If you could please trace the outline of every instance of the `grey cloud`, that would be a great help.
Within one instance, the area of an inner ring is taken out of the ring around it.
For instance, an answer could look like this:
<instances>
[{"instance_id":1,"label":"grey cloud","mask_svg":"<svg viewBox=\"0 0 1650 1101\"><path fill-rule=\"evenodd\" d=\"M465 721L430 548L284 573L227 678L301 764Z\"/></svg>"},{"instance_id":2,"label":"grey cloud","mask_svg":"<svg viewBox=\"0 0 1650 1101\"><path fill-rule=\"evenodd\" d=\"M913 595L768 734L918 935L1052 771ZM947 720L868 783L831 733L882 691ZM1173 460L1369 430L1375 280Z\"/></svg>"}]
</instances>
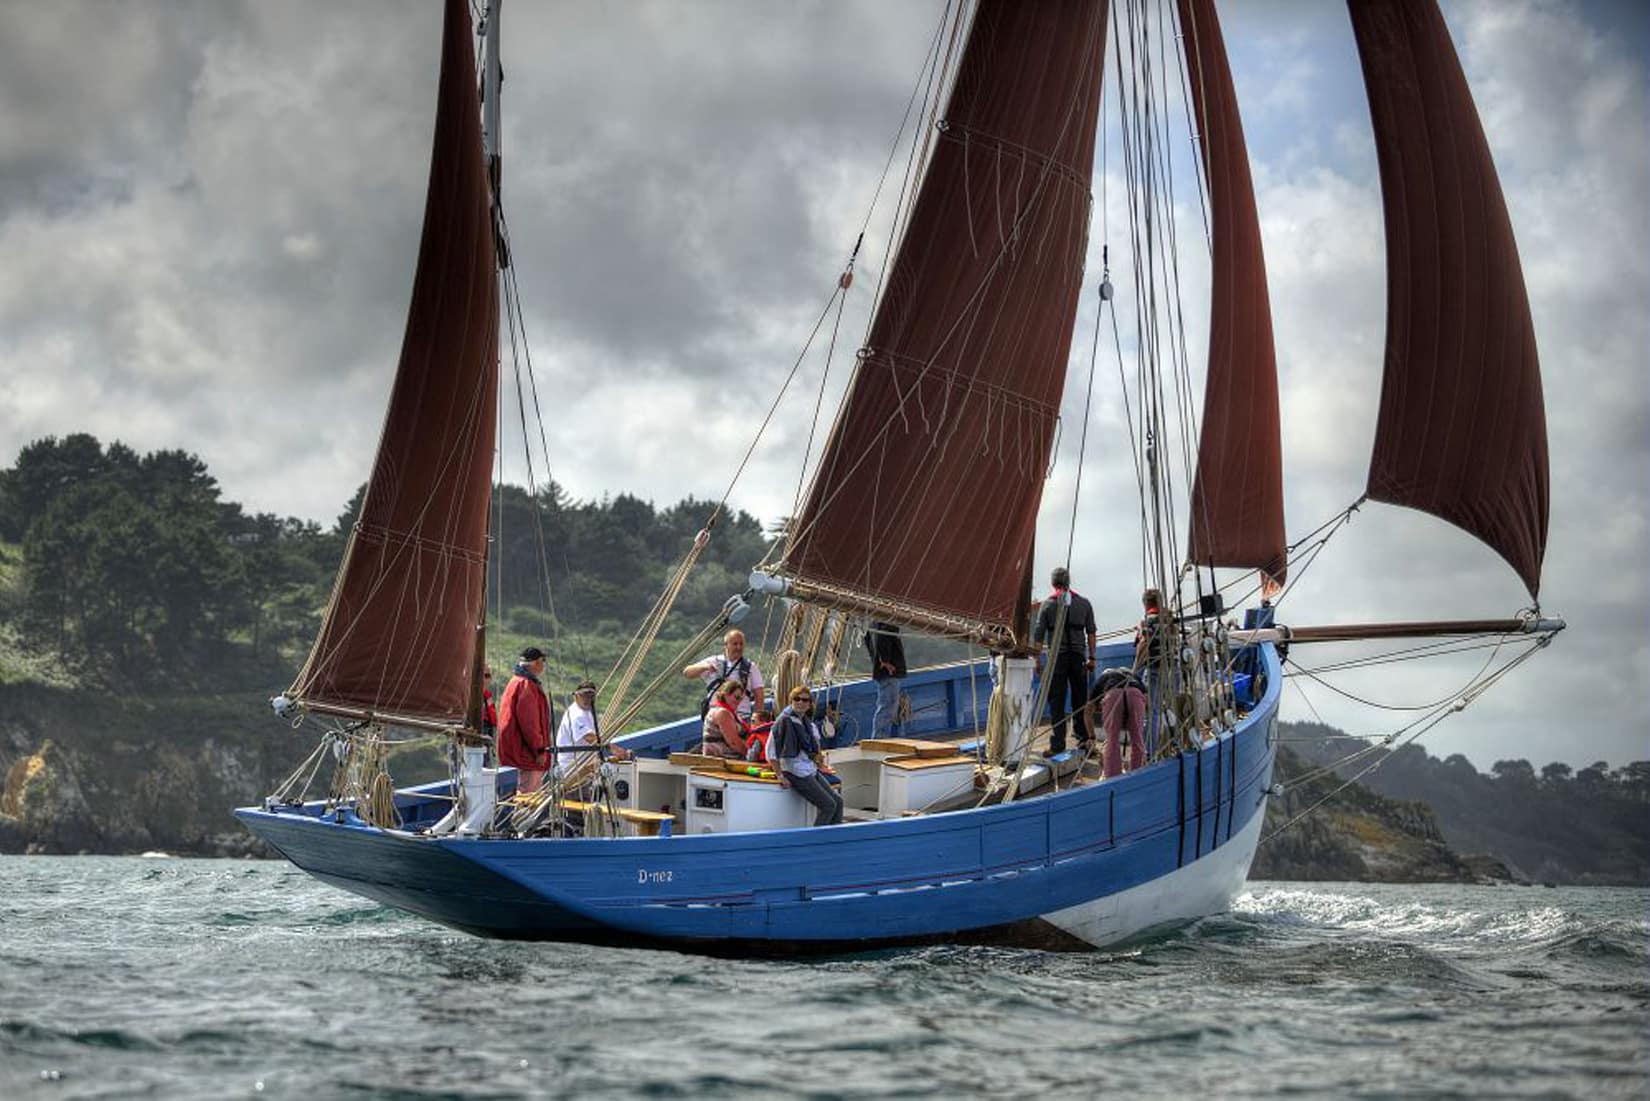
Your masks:
<instances>
[{"instance_id":1,"label":"grey cloud","mask_svg":"<svg viewBox=\"0 0 1650 1101\"><path fill-rule=\"evenodd\" d=\"M0 12L0 459L39 434L87 429L143 447L190 446L248 506L330 519L367 470L402 330L426 182L439 24L434 4L210 4L160 8L66 2ZM581 497L626 490L661 501L719 495L828 292L861 218L938 14L938 4L615 4L508 5L505 191L557 478ZM1646 497L1650 264L1642 197L1650 191L1642 44L1621 44L1571 7L1451 4L1447 10L1499 160L1530 286L1547 380L1555 505L1544 602L1576 626L1531 668L1427 740L1434 750L1577 760L1645 756ZM1378 183L1344 15L1280 3L1234 11L1227 27L1256 162L1284 395L1287 511L1297 536L1361 492L1380 371L1385 283ZM1523 593L1495 556L1435 520L1371 505L1336 540L1289 601L1296 620L1509 613ZM1107 623L1131 619L1140 569L1135 496L1109 339L1103 341L1072 569ZM822 348L806 363L734 499L770 519L789 510L821 370ZM1038 573L1062 556L1071 515L1097 251L1077 326L1059 462L1045 492ZM1344 683L1379 699L1416 700L1444 693L1473 672L1459 663L1417 675L1404 670ZM827 389L827 413L847 376L882 252L868 240ZM1196 209L1184 215L1187 316L1194 376L1201 379L1203 259L1194 256ZM1132 356L1121 195L1114 181L1110 219L1127 354ZM1325 717L1374 733L1398 724L1342 706L1310 687ZM505 445L520 478L519 441L506 420ZM1311 715L1291 688L1290 714Z\"/></svg>"}]
</instances>

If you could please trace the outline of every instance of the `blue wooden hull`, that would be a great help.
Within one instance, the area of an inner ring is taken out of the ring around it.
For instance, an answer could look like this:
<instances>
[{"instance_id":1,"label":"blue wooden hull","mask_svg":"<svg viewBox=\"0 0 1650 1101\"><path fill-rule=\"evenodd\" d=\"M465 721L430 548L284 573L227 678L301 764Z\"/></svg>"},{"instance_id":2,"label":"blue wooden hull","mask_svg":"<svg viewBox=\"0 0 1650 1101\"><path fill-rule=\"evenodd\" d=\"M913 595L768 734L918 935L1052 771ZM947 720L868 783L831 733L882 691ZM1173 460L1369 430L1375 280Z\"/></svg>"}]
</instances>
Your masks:
<instances>
[{"instance_id":1,"label":"blue wooden hull","mask_svg":"<svg viewBox=\"0 0 1650 1101\"><path fill-rule=\"evenodd\" d=\"M1273 767L1280 678L1276 653L1264 647L1267 689L1238 727L1199 750L1108 781L998 806L828 828L653 838L526 839L428 838L367 827L347 815L322 817L322 806L237 810L241 821L298 865L326 882L455 927L491 936L688 946L707 951L834 949L931 940L1005 940L1034 943L1117 941L1156 925L1223 910L1241 883L1254 851ZM965 666L916 673L907 684L916 717L903 733L918 735L968 728L988 693L983 676ZM624 740L642 753L661 753L684 746L698 724L691 721L658 728ZM850 740L859 709L868 730L870 684L847 688L843 705ZM432 816L438 804L409 791L401 797L408 813ZM1089 912L1115 902L1102 922Z\"/></svg>"}]
</instances>

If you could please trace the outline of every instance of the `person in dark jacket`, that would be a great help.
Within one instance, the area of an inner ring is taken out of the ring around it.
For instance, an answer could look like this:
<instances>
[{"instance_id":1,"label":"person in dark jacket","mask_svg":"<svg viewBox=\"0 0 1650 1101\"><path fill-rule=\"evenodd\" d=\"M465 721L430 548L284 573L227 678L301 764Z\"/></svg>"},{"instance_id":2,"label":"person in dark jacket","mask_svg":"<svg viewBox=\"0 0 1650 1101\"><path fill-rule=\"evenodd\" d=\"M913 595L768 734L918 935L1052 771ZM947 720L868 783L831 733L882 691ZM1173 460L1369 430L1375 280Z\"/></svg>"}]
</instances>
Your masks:
<instances>
[{"instance_id":1,"label":"person in dark jacket","mask_svg":"<svg viewBox=\"0 0 1650 1101\"><path fill-rule=\"evenodd\" d=\"M1045 675L1050 678L1048 698L1053 728L1047 755L1052 756L1066 750L1068 722L1075 725L1078 748L1087 749L1091 740L1087 715L1088 682L1094 667L1097 632L1092 606L1088 600L1071 590L1068 569L1059 566L1052 571L1053 592L1041 607L1033 635L1034 644L1043 645L1046 639L1051 655ZM1059 638L1053 638L1062 605L1066 611Z\"/></svg>"},{"instance_id":2,"label":"person in dark jacket","mask_svg":"<svg viewBox=\"0 0 1650 1101\"><path fill-rule=\"evenodd\" d=\"M545 774L552 766L551 755L552 712L548 698L541 684L546 662L543 651L531 645L523 651L503 694L499 707L498 752L501 765L518 768L518 792L537 791Z\"/></svg>"},{"instance_id":3,"label":"person in dark jacket","mask_svg":"<svg viewBox=\"0 0 1650 1101\"><path fill-rule=\"evenodd\" d=\"M843 821L844 801L821 772L823 749L820 733L811 716L813 700L808 688L799 686L792 691L789 704L774 721L770 759L780 784L794 790L817 809L814 826L839 825Z\"/></svg>"},{"instance_id":4,"label":"person in dark jacket","mask_svg":"<svg viewBox=\"0 0 1650 1101\"><path fill-rule=\"evenodd\" d=\"M885 738L890 735L898 711L901 689L908 670L898 625L874 620L864 635L864 643L870 656L873 678L877 687L877 697L872 726L872 738Z\"/></svg>"}]
</instances>

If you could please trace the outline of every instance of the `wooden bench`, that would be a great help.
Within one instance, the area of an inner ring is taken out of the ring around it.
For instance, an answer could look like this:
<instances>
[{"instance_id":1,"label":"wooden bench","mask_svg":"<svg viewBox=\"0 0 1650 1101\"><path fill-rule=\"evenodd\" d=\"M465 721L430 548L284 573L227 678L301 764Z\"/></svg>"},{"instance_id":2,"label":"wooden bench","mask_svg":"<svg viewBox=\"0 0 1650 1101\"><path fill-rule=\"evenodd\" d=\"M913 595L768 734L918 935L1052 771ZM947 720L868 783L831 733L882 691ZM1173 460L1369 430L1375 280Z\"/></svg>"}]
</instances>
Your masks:
<instances>
[{"instance_id":1,"label":"wooden bench","mask_svg":"<svg viewBox=\"0 0 1650 1101\"><path fill-rule=\"evenodd\" d=\"M703 767L721 767L722 762L733 759L693 752L674 752L668 755L668 763L673 766L690 768Z\"/></svg>"},{"instance_id":2,"label":"wooden bench","mask_svg":"<svg viewBox=\"0 0 1650 1101\"><path fill-rule=\"evenodd\" d=\"M888 738L886 739L867 739L856 743L865 751L926 758L956 757L960 752L956 744L916 739Z\"/></svg>"},{"instance_id":3,"label":"wooden bench","mask_svg":"<svg viewBox=\"0 0 1650 1101\"><path fill-rule=\"evenodd\" d=\"M974 758L966 757L960 754L944 757L922 757L913 755L888 757L883 762L886 766L908 771L936 768L945 768L954 767L964 762L972 762Z\"/></svg>"},{"instance_id":4,"label":"wooden bench","mask_svg":"<svg viewBox=\"0 0 1650 1101\"><path fill-rule=\"evenodd\" d=\"M664 824L674 822L674 816L666 813L625 808L615 808L618 818L633 826L635 835L644 837L669 836ZM603 815L606 809L602 804L563 798L560 804L563 810L576 812L585 816L587 823L591 815Z\"/></svg>"}]
</instances>

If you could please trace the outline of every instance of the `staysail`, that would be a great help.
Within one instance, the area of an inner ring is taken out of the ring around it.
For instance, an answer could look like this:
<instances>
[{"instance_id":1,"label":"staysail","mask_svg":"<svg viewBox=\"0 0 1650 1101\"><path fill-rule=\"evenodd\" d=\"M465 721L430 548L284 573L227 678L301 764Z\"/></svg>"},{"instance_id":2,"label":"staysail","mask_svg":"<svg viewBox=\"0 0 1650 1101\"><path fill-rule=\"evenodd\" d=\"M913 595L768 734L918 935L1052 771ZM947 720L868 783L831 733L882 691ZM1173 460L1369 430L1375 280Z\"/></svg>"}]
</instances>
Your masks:
<instances>
[{"instance_id":1,"label":"staysail","mask_svg":"<svg viewBox=\"0 0 1650 1101\"><path fill-rule=\"evenodd\" d=\"M471 51L471 29L465 0L447 0L433 150L421 243L399 366L362 510L347 547L319 635L289 695L313 711L432 724L463 724L471 694L477 632L482 621L490 477L496 416L498 301L490 191L483 161L477 85Z\"/></svg>"},{"instance_id":2,"label":"staysail","mask_svg":"<svg viewBox=\"0 0 1650 1101\"><path fill-rule=\"evenodd\" d=\"M1207 183L1212 254L1212 283L1209 352L1198 459L1190 506L1189 560L1197 565L1256 568L1275 585L1285 581L1286 553L1278 389L1269 298L1261 236L1243 130L1226 50L1212 0L1177 0L1191 97L1198 128Z\"/></svg>"},{"instance_id":3,"label":"staysail","mask_svg":"<svg viewBox=\"0 0 1650 1101\"><path fill-rule=\"evenodd\" d=\"M1107 11L1105 0L1064 0L1042 3L982 0L976 11L933 152L870 328L869 339L792 533L780 571L845 606L931 627L945 621L1002 643L1014 639L1016 597L1026 571L1040 497L1057 423L1086 247L1091 170L1102 78Z\"/></svg>"},{"instance_id":4,"label":"staysail","mask_svg":"<svg viewBox=\"0 0 1650 1101\"><path fill-rule=\"evenodd\" d=\"M1371 108L1384 199L1388 266L1388 322L1382 396L1367 491L1370 498L1430 512L1465 529L1502 555L1536 597L1548 528L1549 490L1545 417L1536 343L1517 247L1492 156L1445 22L1433 0L1349 0Z\"/></svg>"}]
</instances>

